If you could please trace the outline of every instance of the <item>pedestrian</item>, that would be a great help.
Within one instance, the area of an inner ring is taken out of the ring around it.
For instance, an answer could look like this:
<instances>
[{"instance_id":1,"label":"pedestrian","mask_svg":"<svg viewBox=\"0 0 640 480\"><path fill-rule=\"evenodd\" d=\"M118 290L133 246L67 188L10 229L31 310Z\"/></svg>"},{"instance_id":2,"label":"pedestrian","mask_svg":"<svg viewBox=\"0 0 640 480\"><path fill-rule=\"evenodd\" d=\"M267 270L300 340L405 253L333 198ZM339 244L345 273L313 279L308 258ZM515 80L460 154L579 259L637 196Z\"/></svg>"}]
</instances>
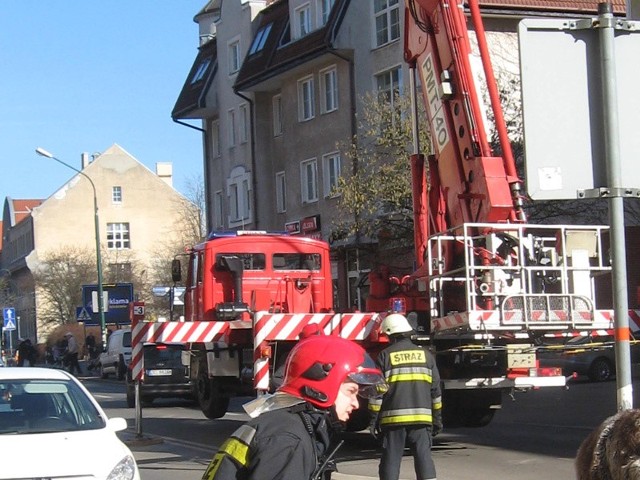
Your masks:
<instances>
[{"instance_id":1,"label":"pedestrian","mask_svg":"<svg viewBox=\"0 0 640 480\"><path fill-rule=\"evenodd\" d=\"M67 347L64 362L69 368L69 373L74 374L77 370L77 375L81 375L81 369L78 361L79 347L77 341L74 336L71 332L67 332L65 335L67 342Z\"/></svg>"},{"instance_id":2,"label":"pedestrian","mask_svg":"<svg viewBox=\"0 0 640 480\"><path fill-rule=\"evenodd\" d=\"M36 349L32 344L30 338L21 339L18 347L18 361L17 365L20 367L27 367L35 365L36 353Z\"/></svg>"},{"instance_id":3,"label":"pedestrian","mask_svg":"<svg viewBox=\"0 0 640 480\"><path fill-rule=\"evenodd\" d=\"M364 349L355 343L335 336L313 335L296 343L288 357L284 382L275 394L265 395L243 406L253 419L235 431L222 445L209 464L203 476L202 480L228 480L241 478L247 480L304 480L326 478L326 469L341 442L336 445L335 438L351 415L359 406L358 395L365 397L383 391L385 386L382 375Z\"/></svg>"},{"instance_id":4,"label":"pedestrian","mask_svg":"<svg viewBox=\"0 0 640 480\"><path fill-rule=\"evenodd\" d=\"M379 479L384 480L398 480L405 444L409 444L413 456L415 473L418 480L436 479L436 472L431 453L432 438L442 430L442 407L440 377L434 358L427 349L415 343L412 338L415 332L404 315L395 313L386 316L381 325L381 331L389 337L390 345L380 352L377 359L378 365L383 372L389 388L382 398L370 401L369 407L372 414L371 432L376 437L382 436L382 454L379 466Z\"/></svg>"}]
</instances>

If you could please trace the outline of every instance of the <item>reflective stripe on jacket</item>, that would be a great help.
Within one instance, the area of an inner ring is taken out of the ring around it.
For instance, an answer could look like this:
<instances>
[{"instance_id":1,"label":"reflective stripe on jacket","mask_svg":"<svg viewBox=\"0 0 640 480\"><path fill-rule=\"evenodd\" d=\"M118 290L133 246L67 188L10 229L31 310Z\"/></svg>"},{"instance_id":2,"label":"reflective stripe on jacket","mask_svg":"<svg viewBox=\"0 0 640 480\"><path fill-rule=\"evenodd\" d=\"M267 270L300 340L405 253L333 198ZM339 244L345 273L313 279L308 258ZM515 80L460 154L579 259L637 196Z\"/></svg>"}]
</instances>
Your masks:
<instances>
[{"instance_id":1,"label":"reflective stripe on jacket","mask_svg":"<svg viewBox=\"0 0 640 480\"><path fill-rule=\"evenodd\" d=\"M439 373L433 357L426 349L415 344L408 338L404 338L393 343L379 354L377 361L389 385L389 389L380 402L371 402L369 409L374 414L378 411L378 421L381 428L396 426L423 424L433 424L435 419L439 424L441 417L441 410L442 406L440 380Z\"/></svg>"}]
</instances>

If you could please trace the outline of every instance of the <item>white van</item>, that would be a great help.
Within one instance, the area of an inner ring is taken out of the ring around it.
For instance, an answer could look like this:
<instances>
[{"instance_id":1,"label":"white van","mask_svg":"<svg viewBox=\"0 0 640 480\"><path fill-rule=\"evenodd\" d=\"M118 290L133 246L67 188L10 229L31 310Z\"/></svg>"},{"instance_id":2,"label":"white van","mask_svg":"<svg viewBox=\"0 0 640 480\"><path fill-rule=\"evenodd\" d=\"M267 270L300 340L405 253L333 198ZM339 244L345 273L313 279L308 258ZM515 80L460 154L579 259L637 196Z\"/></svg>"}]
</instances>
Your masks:
<instances>
[{"instance_id":1,"label":"white van","mask_svg":"<svg viewBox=\"0 0 640 480\"><path fill-rule=\"evenodd\" d=\"M108 338L106 351L102 353L99 358L100 372L101 379L107 378L109 374L114 374L118 380L124 380L128 366L131 360L132 351L131 340L131 328L125 328L114 331Z\"/></svg>"}]
</instances>

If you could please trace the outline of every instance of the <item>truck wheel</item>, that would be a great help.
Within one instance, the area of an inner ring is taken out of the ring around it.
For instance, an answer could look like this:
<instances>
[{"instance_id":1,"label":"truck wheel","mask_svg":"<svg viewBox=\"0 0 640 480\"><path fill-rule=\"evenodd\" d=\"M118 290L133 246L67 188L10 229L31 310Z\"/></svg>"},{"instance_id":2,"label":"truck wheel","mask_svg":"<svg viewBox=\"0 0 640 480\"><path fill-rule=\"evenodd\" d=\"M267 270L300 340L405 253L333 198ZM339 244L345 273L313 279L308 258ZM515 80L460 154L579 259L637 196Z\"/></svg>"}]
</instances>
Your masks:
<instances>
[{"instance_id":1,"label":"truck wheel","mask_svg":"<svg viewBox=\"0 0 640 480\"><path fill-rule=\"evenodd\" d=\"M489 409L478 409L476 410L472 410L466 413L464 419L463 423L465 427L474 428L478 428L483 427L489 424L493 418L495 410Z\"/></svg>"},{"instance_id":2,"label":"truck wheel","mask_svg":"<svg viewBox=\"0 0 640 480\"><path fill-rule=\"evenodd\" d=\"M589 369L588 376L591 381L596 382L601 382L606 381L610 379L614 376L614 369L612 364L607 359L603 358L598 358L594 360Z\"/></svg>"},{"instance_id":3,"label":"truck wheel","mask_svg":"<svg viewBox=\"0 0 640 480\"><path fill-rule=\"evenodd\" d=\"M124 380L126 373L126 366L124 362L124 359L121 355L116 366L116 375L118 380Z\"/></svg>"},{"instance_id":4,"label":"truck wheel","mask_svg":"<svg viewBox=\"0 0 640 480\"><path fill-rule=\"evenodd\" d=\"M224 416L228 408L229 402L229 398L221 395L217 387L214 379L209 379L206 373L201 373L198 377L196 388L196 394L199 405L202 411L207 418L214 419L220 418Z\"/></svg>"},{"instance_id":5,"label":"truck wheel","mask_svg":"<svg viewBox=\"0 0 640 480\"><path fill-rule=\"evenodd\" d=\"M135 406L135 392L131 390L133 389L127 388L126 397L127 407L130 408L134 408Z\"/></svg>"}]
</instances>

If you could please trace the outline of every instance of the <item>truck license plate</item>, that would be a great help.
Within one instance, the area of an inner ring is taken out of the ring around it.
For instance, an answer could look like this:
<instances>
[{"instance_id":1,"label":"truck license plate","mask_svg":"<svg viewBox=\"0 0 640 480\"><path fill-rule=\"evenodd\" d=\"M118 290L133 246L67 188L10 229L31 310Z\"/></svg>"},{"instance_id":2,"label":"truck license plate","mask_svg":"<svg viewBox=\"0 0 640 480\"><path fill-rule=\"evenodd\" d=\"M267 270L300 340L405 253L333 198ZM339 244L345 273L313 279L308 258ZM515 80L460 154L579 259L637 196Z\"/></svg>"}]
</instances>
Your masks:
<instances>
[{"instance_id":1,"label":"truck license plate","mask_svg":"<svg viewBox=\"0 0 640 480\"><path fill-rule=\"evenodd\" d=\"M151 376L170 376L172 372L171 369L154 369L148 371L148 375Z\"/></svg>"}]
</instances>

